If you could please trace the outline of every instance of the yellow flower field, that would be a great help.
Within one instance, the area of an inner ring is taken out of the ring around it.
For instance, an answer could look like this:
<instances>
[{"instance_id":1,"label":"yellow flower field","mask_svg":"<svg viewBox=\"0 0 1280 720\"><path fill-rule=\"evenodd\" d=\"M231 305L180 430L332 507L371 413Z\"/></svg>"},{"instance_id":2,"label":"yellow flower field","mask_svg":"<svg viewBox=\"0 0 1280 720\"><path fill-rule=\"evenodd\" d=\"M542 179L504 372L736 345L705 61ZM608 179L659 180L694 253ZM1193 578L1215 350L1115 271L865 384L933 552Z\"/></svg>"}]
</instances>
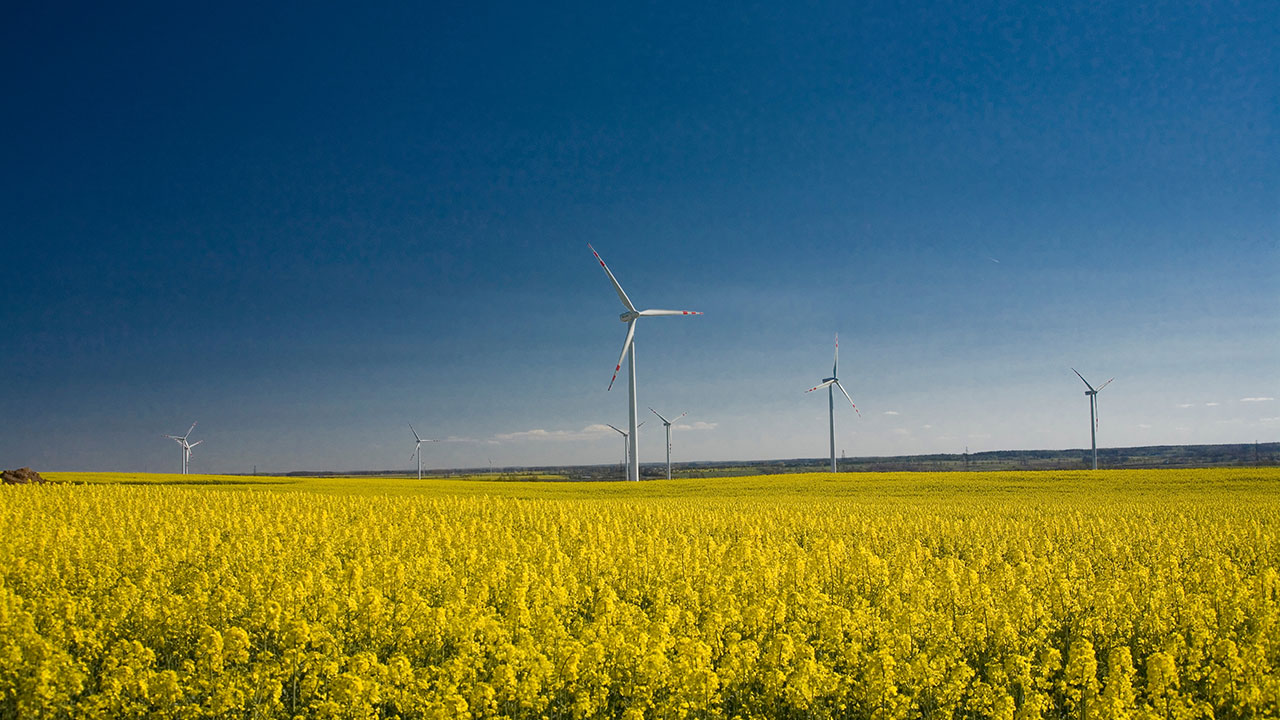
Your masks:
<instances>
[{"instance_id":1,"label":"yellow flower field","mask_svg":"<svg viewBox=\"0 0 1280 720\"><path fill-rule=\"evenodd\" d=\"M509 483L456 480L306 479L49 474L66 485L0 487L0 717L291 718L295 717L510 718L1110 718L1275 717L1280 711L1280 476L1275 468L1037 473L820 474L640 483Z\"/></svg>"}]
</instances>

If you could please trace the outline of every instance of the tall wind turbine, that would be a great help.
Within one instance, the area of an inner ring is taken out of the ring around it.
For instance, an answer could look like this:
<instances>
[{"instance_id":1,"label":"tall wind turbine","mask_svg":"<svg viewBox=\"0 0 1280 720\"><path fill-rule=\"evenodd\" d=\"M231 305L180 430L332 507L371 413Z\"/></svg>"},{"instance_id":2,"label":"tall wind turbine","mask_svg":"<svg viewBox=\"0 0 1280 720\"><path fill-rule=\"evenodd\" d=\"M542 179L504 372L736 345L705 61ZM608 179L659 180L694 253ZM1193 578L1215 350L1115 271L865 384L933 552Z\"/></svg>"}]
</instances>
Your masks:
<instances>
[{"instance_id":1,"label":"tall wind turbine","mask_svg":"<svg viewBox=\"0 0 1280 720\"><path fill-rule=\"evenodd\" d=\"M1097 456L1096 436L1097 422L1097 394L1115 379L1114 377L1104 383L1096 389L1088 383L1079 372L1072 368L1070 369L1082 380L1088 389L1084 394L1090 398L1091 426L1091 440L1093 459L1092 469L1098 469Z\"/></svg>"},{"instance_id":2,"label":"tall wind turbine","mask_svg":"<svg viewBox=\"0 0 1280 720\"><path fill-rule=\"evenodd\" d=\"M631 435L629 432L622 430L611 424L606 424L606 425L620 434L623 437L624 445L623 466L626 467L629 457L629 442ZM643 426L644 422L641 422L637 427Z\"/></svg>"},{"instance_id":3,"label":"tall wind turbine","mask_svg":"<svg viewBox=\"0 0 1280 720\"><path fill-rule=\"evenodd\" d=\"M421 445L425 442L438 442L434 439L424 439L418 436L418 435L411 424L408 424L416 440L415 450L413 456L416 456L417 464L418 480L422 480L422 468L420 450L421 452Z\"/></svg>"},{"instance_id":4,"label":"tall wind turbine","mask_svg":"<svg viewBox=\"0 0 1280 720\"><path fill-rule=\"evenodd\" d=\"M188 439L190 434L198 423L194 422L187 432L184 436L164 435L163 437L174 440L182 447L182 467L181 474L188 474L189 461L191 456L191 449L203 442L203 440L194 443L190 443Z\"/></svg>"},{"instance_id":5,"label":"tall wind turbine","mask_svg":"<svg viewBox=\"0 0 1280 720\"><path fill-rule=\"evenodd\" d=\"M612 273L596 251L588 244L590 248L609 278L626 310L620 317L621 321L627 323L628 328L621 353L609 386L610 391L623 362L629 356L629 434L631 440L629 446L627 476L630 481L639 481L639 468L637 446L637 436L636 375L634 340L636 322L640 317L667 316L702 315L701 311L661 310L653 309L638 311L628 297Z\"/></svg>"},{"instance_id":6,"label":"tall wind turbine","mask_svg":"<svg viewBox=\"0 0 1280 720\"><path fill-rule=\"evenodd\" d=\"M650 406L651 412L658 416L665 427L666 433L667 480L671 480L671 429L674 422L687 415L687 412L683 412L673 420L668 420Z\"/></svg>"},{"instance_id":7,"label":"tall wind turbine","mask_svg":"<svg viewBox=\"0 0 1280 720\"><path fill-rule=\"evenodd\" d=\"M821 384L806 391L811 392L824 388L828 388L829 394L830 449L831 467L831 472L837 472L837 467L834 422L834 397L833 388L839 388L860 418L860 412L847 392L840 383L838 377L838 332L835 339L835 357L831 376L823 380Z\"/></svg>"}]
</instances>

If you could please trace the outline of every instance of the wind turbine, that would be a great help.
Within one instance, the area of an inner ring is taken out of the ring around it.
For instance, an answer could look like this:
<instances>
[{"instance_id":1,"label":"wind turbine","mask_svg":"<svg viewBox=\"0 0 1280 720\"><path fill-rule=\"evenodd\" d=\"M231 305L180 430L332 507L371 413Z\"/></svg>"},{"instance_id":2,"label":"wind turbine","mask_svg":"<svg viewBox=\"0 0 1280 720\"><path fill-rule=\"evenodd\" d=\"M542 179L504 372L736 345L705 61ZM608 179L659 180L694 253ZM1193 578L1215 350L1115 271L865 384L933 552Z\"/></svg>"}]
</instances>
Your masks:
<instances>
[{"instance_id":1,"label":"wind turbine","mask_svg":"<svg viewBox=\"0 0 1280 720\"><path fill-rule=\"evenodd\" d=\"M624 442L623 466L626 467L629 456L629 442L631 435L631 433L622 430L610 424L605 424L610 428L621 434ZM642 426L645 422L641 422L636 428Z\"/></svg>"},{"instance_id":2,"label":"wind turbine","mask_svg":"<svg viewBox=\"0 0 1280 720\"><path fill-rule=\"evenodd\" d=\"M418 480L422 480L422 468L420 452L422 443L427 442L438 442L434 439L421 439L418 435L411 424L408 424L416 440L415 451L411 457L416 456L417 462Z\"/></svg>"},{"instance_id":3,"label":"wind turbine","mask_svg":"<svg viewBox=\"0 0 1280 720\"><path fill-rule=\"evenodd\" d=\"M637 436L636 377L634 339L636 322L640 317L702 315L701 311L661 310L653 309L638 311L628 297L610 270L590 244L590 248L609 278L626 310L619 316L621 321L627 323L628 328L621 353L609 386L610 391L620 369L623 360L629 358L629 434L631 441L629 445L627 474L630 481L639 481L639 466L637 448Z\"/></svg>"},{"instance_id":4,"label":"wind turbine","mask_svg":"<svg viewBox=\"0 0 1280 720\"><path fill-rule=\"evenodd\" d=\"M164 435L163 437L174 440L182 447L182 467L181 474L188 474L189 461L192 448L204 441L202 440L191 444L188 440L190 434L198 423L194 422L187 432L184 436Z\"/></svg>"},{"instance_id":5,"label":"wind turbine","mask_svg":"<svg viewBox=\"0 0 1280 720\"><path fill-rule=\"evenodd\" d=\"M1096 389L1085 380L1081 374L1073 368L1070 369L1082 380L1088 389L1084 394L1090 398L1091 424L1091 439L1093 458L1093 464L1092 469L1098 469L1097 458L1096 436L1097 422L1097 394L1115 379L1114 377L1104 383Z\"/></svg>"},{"instance_id":6,"label":"wind turbine","mask_svg":"<svg viewBox=\"0 0 1280 720\"><path fill-rule=\"evenodd\" d=\"M687 412L683 412L673 420L668 420L650 406L651 412L658 416L664 425L666 430L666 447L667 469L667 479L671 480L671 429L674 422L687 415Z\"/></svg>"},{"instance_id":7,"label":"wind turbine","mask_svg":"<svg viewBox=\"0 0 1280 720\"><path fill-rule=\"evenodd\" d=\"M806 391L811 392L826 387L829 392L830 449L831 465L831 472L837 472L837 467L834 422L834 399L833 388L839 388L860 418L860 412L847 392L840 383L838 379L838 332L835 339L835 358L833 365L832 375L822 381L822 383Z\"/></svg>"}]
</instances>

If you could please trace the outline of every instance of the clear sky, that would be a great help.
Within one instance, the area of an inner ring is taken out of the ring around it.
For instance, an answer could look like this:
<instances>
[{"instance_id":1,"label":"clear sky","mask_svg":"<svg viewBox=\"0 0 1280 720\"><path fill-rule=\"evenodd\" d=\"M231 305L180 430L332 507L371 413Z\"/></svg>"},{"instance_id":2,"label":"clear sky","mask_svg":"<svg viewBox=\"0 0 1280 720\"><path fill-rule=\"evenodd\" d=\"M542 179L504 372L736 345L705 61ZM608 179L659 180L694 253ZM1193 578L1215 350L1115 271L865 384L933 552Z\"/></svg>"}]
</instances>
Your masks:
<instances>
[{"instance_id":1,"label":"clear sky","mask_svg":"<svg viewBox=\"0 0 1280 720\"><path fill-rule=\"evenodd\" d=\"M826 393L803 394L829 373L834 333L841 333L841 377L863 414L837 405L838 448L849 456L1089 446L1088 403L1072 365L1096 384L1117 377L1100 396L1100 446L1280 441L1280 16L1271 2L1016 3L966 2L632 3L251 3L27 4L9 9L0 30L3 151L0 196L0 330L0 466L58 470L178 470L179 447L161 437L198 422L193 472L410 468L410 423L427 436L455 439L423 450L426 467L619 462L622 442L601 423L625 424L626 384L605 391L624 337L620 303L586 245L593 243L639 307L703 310L703 317L642 319L637 336L640 405L687 416L673 438L677 461L826 456ZM640 437L641 461L662 458L661 425L651 416Z\"/></svg>"}]
</instances>

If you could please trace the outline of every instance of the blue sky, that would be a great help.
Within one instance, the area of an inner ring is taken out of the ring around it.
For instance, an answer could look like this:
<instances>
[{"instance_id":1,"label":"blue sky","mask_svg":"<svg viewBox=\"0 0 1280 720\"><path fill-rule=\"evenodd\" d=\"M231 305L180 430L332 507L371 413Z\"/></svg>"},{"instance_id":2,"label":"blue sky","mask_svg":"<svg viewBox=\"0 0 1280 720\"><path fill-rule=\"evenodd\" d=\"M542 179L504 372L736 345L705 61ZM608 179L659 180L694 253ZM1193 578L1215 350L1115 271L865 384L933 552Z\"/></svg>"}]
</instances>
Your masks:
<instances>
[{"instance_id":1,"label":"blue sky","mask_svg":"<svg viewBox=\"0 0 1280 720\"><path fill-rule=\"evenodd\" d=\"M353 7L318 3L22 7L0 29L5 148L0 203L6 290L0 318L9 351L0 356L0 466L57 470L176 470L179 448L161 437L199 421L193 471L409 468L411 422L425 435L457 438L424 451L427 467L616 462L621 442L602 423L625 423L625 385L605 391L624 335L619 302L586 246L594 244L638 306L703 310L703 317L644 319L637 334L640 405L689 416L674 438L677 460L819 457L826 455L826 398L802 392L828 374L834 333L841 333L841 376L863 413L837 408L838 447L849 456L1088 446L1088 403L1070 366L1099 382L1118 377L1100 396L1099 445L1277 441L1280 431L1280 22L1268 3L928 3L869 3L765 4L430 4ZM641 431L641 461L663 456L656 421Z\"/></svg>"}]
</instances>

